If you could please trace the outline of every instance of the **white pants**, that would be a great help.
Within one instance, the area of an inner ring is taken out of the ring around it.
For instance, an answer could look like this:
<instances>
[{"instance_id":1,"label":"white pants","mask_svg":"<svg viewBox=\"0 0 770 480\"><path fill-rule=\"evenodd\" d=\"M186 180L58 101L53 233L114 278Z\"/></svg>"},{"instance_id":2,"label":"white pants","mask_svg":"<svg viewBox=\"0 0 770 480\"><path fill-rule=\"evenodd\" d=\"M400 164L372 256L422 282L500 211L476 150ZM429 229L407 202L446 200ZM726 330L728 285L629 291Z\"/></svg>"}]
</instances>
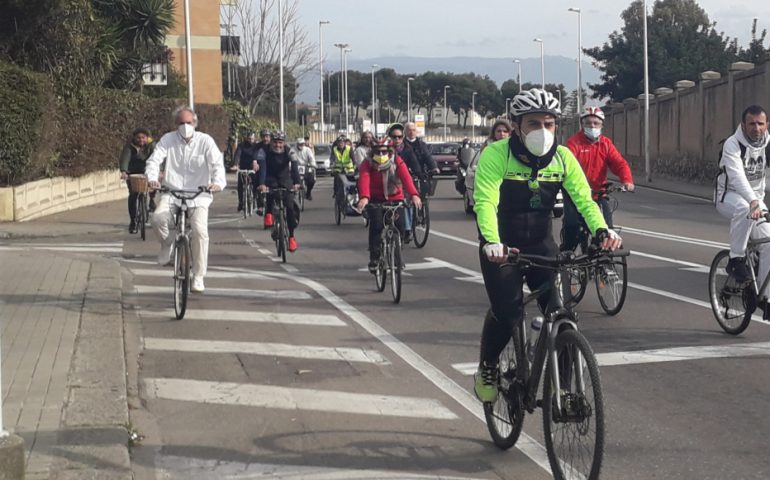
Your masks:
<instances>
[{"instance_id":1,"label":"white pants","mask_svg":"<svg viewBox=\"0 0 770 480\"><path fill-rule=\"evenodd\" d=\"M730 258L737 258L746 256L746 247L749 240L757 240L770 237L770 224L766 222L759 223L748 218L750 205L745 199L735 192L727 192L723 202L717 202L717 209L719 213L730 220ZM759 257L758 282L760 287L770 270L770 243L758 245ZM770 297L770 284L766 289L760 293L760 297L766 298ZM760 201L760 208L766 210L767 208L763 201Z\"/></svg>"},{"instance_id":2,"label":"white pants","mask_svg":"<svg viewBox=\"0 0 770 480\"><path fill-rule=\"evenodd\" d=\"M188 209L191 232L191 245L193 261L192 266L192 275L204 277L207 272L209 242L208 225L208 207L197 207ZM162 248L168 248L174 240L174 236L169 234L174 225L174 217L170 208L179 209L170 202L174 198L167 194L160 197L153 215L152 223L157 234L161 240Z\"/></svg>"}]
</instances>

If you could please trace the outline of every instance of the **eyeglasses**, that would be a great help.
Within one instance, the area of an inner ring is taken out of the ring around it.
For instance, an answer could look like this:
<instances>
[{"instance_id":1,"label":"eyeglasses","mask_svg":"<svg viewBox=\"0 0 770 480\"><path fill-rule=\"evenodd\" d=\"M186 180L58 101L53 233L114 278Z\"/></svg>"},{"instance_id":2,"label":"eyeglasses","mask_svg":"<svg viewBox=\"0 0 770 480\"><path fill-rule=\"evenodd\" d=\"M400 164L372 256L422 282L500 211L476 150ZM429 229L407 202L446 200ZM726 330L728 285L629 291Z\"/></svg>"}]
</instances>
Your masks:
<instances>
[{"instance_id":1,"label":"eyeglasses","mask_svg":"<svg viewBox=\"0 0 770 480\"><path fill-rule=\"evenodd\" d=\"M401 135L390 135L390 138L395 139L401 139L405 136Z\"/></svg>"},{"instance_id":2,"label":"eyeglasses","mask_svg":"<svg viewBox=\"0 0 770 480\"><path fill-rule=\"evenodd\" d=\"M530 207L534 209L538 209L542 207L542 200L538 181L535 177L535 179L528 179L527 184L532 194L530 201Z\"/></svg>"},{"instance_id":3,"label":"eyeglasses","mask_svg":"<svg viewBox=\"0 0 770 480\"><path fill-rule=\"evenodd\" d=\"M388 150L376 150L374 153L378 155L387 155L389 153Z\"/></svg>"},{"instance_id":4,"label":"eyeglasses","mask_svg":"<svg viewBox=\"0 0 770 480\"><path fill-rule=\"evenodd\" d=\"M508 129L498 129L494 131L497 133L507 133L505 134L509 133L509 131Z\"/></svg>"}]
</instances>

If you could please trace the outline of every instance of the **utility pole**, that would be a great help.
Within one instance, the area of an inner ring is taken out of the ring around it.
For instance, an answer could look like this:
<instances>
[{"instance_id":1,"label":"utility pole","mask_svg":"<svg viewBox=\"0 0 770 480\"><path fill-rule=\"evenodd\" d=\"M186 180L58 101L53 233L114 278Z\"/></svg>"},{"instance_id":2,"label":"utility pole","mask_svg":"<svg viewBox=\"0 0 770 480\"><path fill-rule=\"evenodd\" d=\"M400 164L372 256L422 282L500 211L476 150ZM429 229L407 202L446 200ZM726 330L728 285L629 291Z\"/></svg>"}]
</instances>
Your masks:
<instances>
[{"instance_id":1,"label":"utility pole","mask_svg":"<svg viewBox=\"0 0 770 480\"><path fill-rule=\"evenodd\" d=\"M328 21L323 21L319 21L319 59L320 81L320 118L321 140L324 144L326 140L325 134L324 115L324 83L323 64L324 60L323 51L323 45L322 26L331 23Z\"/></svg>"}]
</instances>

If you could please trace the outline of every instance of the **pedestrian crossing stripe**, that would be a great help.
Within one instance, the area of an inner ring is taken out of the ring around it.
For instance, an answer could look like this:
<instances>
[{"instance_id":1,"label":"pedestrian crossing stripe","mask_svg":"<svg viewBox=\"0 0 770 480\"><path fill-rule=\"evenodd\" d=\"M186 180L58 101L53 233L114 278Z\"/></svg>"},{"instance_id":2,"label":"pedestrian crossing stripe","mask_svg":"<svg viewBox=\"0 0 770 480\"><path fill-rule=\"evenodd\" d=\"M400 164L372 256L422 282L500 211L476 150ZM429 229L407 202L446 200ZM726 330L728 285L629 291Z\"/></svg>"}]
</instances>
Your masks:
<instances>
[{"instance_id":1,"label":"pedestrian crossing stripe","mask_svg":"<svg viewBox=\"0 0 770 480\"><path fill-rule=\"evenodd\" d=\"M457 420L458 416L434 399L390 395L351 393L341 391L306 389L261 385L168 378L148 378L143 381L144 389L150 399L183 401L207 404L254 407L288 410L304 410L366 415L445 420Z\"/></svg>"},{"instance_id":2,"label":"pedestrian crossing stripe","mask_svg":"<svg viewBox=\"0 0 770 480\"><path fill-rule=\"evenodd\" d=\"M249 311L217 310L205 310L189 309L185 315L185 320L246 322L261 323L270 323L292 325L326 326L337 327L344 327L348 325L335 315L300 313L259 312ZM172 308L158 311L149 311L141 310L136 313L143 317L172 317L176 314Z\"/></svg>"},{"instance_id":3,"label":"pedestrian crossing stripe","mask_svg":"<svg viewBox=\"0 0 770 480\"><path fill-rule=\"evenodd\" d=\"M312 298L307 292L295 290L270 290L248 289L206 288L204 295L209 296L240 298L261 298L287 300L308 300ZM171 295L174 290L173 286L134 285L134 289L137 294L144 295L156 294ZM171 278L170 271L167 277Z\"/></svg>"}]
</instances>

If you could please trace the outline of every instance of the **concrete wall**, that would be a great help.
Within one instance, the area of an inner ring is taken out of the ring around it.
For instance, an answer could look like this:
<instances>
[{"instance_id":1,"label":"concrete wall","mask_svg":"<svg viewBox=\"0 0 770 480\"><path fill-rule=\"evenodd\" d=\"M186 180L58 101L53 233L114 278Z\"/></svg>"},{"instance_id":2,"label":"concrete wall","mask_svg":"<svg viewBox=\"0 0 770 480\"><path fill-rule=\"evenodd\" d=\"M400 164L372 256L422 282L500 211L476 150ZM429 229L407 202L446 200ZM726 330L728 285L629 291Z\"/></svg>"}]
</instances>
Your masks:
<instances>
[{"instance_id":1,"label":"concrete wall","mask_svg":"<svg viewBox=\"0 0 770 480\"><path fill-rule=\"evenodd\" d=\"M25 221L60 212L108 201L117 200L127 197L128 192L124 181L120 180L120 174L118 170L105 170L77 178L61 177L40 180L21 185L16 187L0 188L0 221Z\"/></svg>"}]
</instances>

